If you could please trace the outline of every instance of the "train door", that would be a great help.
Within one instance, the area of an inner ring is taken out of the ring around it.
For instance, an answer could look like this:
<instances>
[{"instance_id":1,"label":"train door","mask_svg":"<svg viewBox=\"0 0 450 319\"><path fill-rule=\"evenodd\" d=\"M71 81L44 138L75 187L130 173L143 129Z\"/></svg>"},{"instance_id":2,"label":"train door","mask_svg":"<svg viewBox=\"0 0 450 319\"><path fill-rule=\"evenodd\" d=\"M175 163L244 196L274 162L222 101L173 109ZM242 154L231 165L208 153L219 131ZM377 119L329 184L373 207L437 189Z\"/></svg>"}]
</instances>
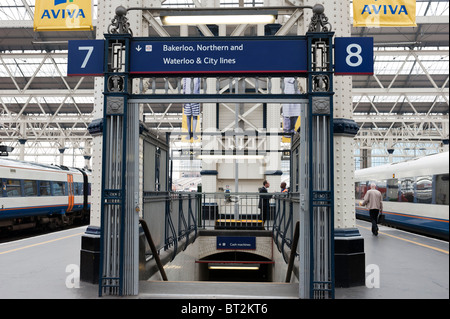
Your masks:
<instances>
[{"instance_id":1,"label":"train door","mask_svg":"<svg viewBox=\"0 0 450 319\"><path fill-rule=\"evenodd\" d=\"M74 191L73 176L72 174L68 174L67 176L68 180L68 207L67 212L69 212L73 209L74 203Z\"/></svg>"}]
</instances>

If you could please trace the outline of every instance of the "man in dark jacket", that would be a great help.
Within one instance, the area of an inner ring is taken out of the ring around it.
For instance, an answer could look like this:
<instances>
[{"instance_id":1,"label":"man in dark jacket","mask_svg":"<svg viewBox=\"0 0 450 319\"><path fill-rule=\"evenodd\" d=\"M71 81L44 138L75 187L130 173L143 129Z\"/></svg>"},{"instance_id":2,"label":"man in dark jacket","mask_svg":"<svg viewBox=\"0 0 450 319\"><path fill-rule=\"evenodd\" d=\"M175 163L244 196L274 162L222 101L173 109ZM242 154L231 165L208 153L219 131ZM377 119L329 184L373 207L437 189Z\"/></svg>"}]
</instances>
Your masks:
<instances>
[{"instance_id":1,"label":"man in dark jacket","mask_svg":"<svg viewBox=\"0 0 450 319\"><path fill-rule=\"evenodd\" d=\"M260 196L258 207L260 209L263 222L264 222L269 218L270 214L270 200L272 197L272 195L260 195ZM269 182L266 180L264 180L263 185L264 186L259 189L259 194L267 194L269 190L267 190L270 186Z\"/></svg>"}]
</instances>

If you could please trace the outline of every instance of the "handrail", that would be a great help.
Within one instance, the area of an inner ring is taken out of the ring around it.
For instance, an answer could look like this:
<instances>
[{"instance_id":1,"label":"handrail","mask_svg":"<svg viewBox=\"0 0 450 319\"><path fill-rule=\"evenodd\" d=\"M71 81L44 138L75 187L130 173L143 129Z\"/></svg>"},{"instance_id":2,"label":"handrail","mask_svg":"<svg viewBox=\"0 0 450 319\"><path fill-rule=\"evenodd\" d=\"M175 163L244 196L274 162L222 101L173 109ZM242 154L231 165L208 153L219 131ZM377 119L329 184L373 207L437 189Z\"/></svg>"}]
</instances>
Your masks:
<instances>
[{"instance_id":1,"label":"handrail","mask_svg":"<svg viewBox=\"0 0 450 319\"><path fill-rule=\"evenodd\" d=\"M164 269L153 241L147 224L144 219L138 219L141 224L145 234L148 242L152 251L152 253L164 281L168 281L166 274Z\"/></svg>"},{"instance_id":2,"label":"handrail","mask_svg":"<svg viewBox=\"0 0 450 319\"><path fill-rule=\"evenodd\" d=\"M298 244L299 236L299 221L296 222L294 237L291 249L286 277L285 282L288 283L290 282L295 257Z\"/></svg>"},{"instance_id":3,"label":"handrail","mask_svg":"<svg viewBox=\"0 0 450 319\"><path fill-rule=\"evenodd\" d=\"M178 246L184 236L188 240L182 244L184 251L192 241L188 235L193 232L197 233L197 227L211 228L222 227L233 229L243 229L247 227L260 229L258 222L260 212L257 206L261 194L257 192L215 192L211 193L201 192L147 192L144 197L149 202L166 202L165 209L159 209L160 218L164 218L165 231L153 234L158 236L155 240L155 244L163 243L163 247L156 247L153 252L156 262L158 255L155 249L174 247L172 255L172 261L178 252ZM293 243L297 246L298 238L294 239L294 224L296 220L293 205L299 205L298 193L283 193L275 192L270 194L275 205L265 223L265 228L272 231L274 241L282 255L285 262L289 264L289 256L288 247L292 249ZM227 196L234 196L239 201L233 202L226 202ZM154 212L145 212L143 216L154 216ZM165 260L159 256L161 261ZM159 269L163 267L158 265Z\"/></svg>"}]
</instances>

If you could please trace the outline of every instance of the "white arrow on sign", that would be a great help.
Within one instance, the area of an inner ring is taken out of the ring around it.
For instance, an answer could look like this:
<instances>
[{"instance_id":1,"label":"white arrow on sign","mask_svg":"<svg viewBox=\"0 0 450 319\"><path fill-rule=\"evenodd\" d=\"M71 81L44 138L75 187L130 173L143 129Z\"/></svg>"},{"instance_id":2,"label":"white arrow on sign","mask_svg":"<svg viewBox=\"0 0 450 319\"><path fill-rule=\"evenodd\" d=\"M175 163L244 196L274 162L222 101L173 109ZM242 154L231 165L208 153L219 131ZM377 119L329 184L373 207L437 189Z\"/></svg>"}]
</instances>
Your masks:
<instances>
[{"instance_id":1,"label":"white arrow on sign","mask_svg":"<svg viewBox=\"0 0 450 319\"><path fill-rule=\"evenodd\" d=\"M140 52L142 49L143 48L139 45L135 48L136 50L136 51Z\"/></svg>"}]
</instances>

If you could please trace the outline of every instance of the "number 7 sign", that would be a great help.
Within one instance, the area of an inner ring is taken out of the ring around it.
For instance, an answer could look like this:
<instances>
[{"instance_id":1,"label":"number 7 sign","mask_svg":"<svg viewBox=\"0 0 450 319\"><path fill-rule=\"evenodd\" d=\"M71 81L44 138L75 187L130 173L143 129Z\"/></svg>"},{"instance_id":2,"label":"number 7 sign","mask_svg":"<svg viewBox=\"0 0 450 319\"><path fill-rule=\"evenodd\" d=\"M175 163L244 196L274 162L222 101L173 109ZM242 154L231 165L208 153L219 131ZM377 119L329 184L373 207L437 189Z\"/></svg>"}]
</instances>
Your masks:
<instances>
[{"instance_id":1,"label":"number 7 sign","mask_svg":"<svg viewBox=\"0 0 450 319\"><path fill-rule=\"evenodd\" d=\"M374 56L373 49L373 38L369 37L363 38L343 37L341 38L335 38L334 50L335 64L334 71L335 69L335 75L373 75L374 70L373 65L374 64L373 57Z\"/></svg>"},{"instance_id":2,"label":"number 7 sign","mask_svg":"<svg viewBox=\"0 0 450 319\"><path fill-rule=\"evenodd\" d=\"M67 72L68 76L102 76L104 72L103 70L104 60L104 40L75 40L69 41L68 48L68 70Z\"/></svg>"}]
</instances>

